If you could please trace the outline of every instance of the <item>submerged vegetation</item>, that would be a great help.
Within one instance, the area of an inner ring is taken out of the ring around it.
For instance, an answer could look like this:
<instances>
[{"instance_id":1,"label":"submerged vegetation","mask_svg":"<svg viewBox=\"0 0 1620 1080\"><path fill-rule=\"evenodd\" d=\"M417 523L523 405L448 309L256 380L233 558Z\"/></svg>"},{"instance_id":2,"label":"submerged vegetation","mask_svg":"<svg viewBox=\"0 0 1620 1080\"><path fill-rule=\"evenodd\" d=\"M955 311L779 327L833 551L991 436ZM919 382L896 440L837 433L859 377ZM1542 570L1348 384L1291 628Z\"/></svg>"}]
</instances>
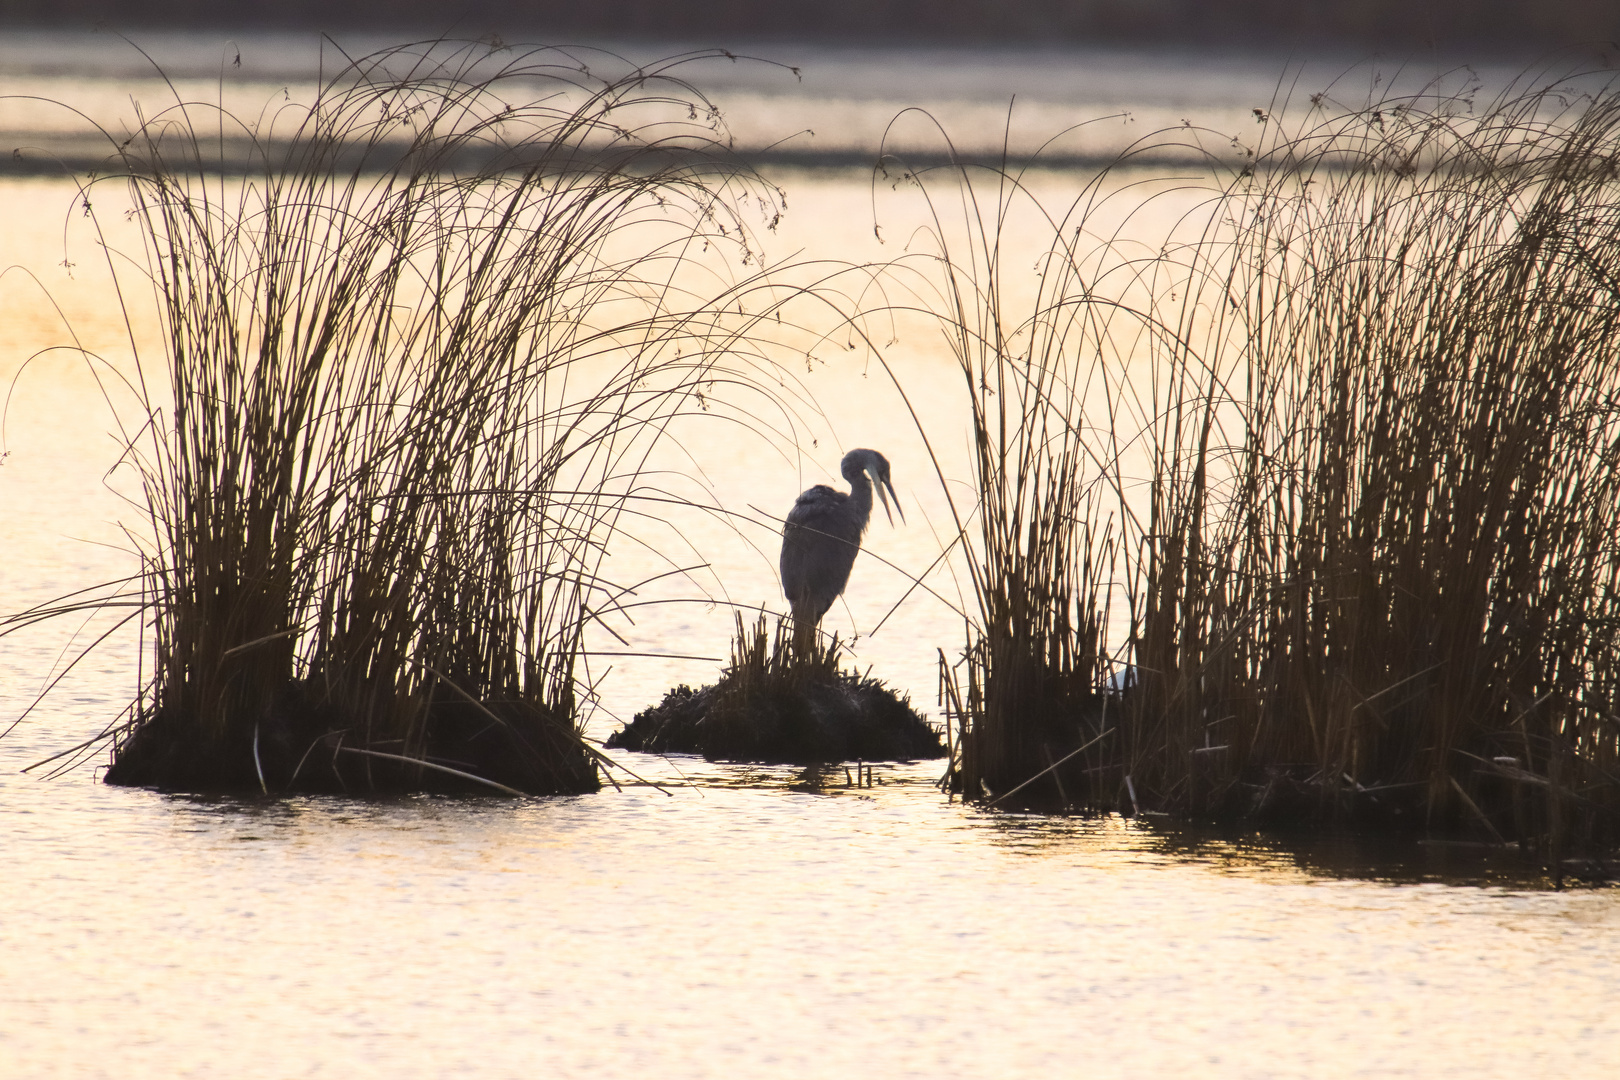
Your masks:
<instances>
[{"instance_id":1,"label":"submerged vegetation","mask_svg":"<svg viewBox=\"0 0 1620 1080\"><path fill-rule=\"evenodd\" d=\"M1096 203L1076 203L1045 263L1034 313L1018 323L1003 308L992 231L951 323L975 405L981 507L970 539L981 622L948 688L963 747L953 775L957 790L999 798L1019 784L1024 802L1290 821L1351 821L1515 840L1553 855L1571 845L1613 845L1620 829L1620 296L1620 92L1563 82L1485 104L1443 95L1388 99L1334 112L1318 98L1305 128L1293 132L1256 110L1269 135L1214 201L1202 233L1137 260L1073 246ZM1094 693L1113 670L1115 693Z\"/></svg>"},{"instance_id":2,"label":"submerged vegetation","mask_svg":"<svg viewBox=\"0 0 1620 1080\"><path fill-rule=\"evenodd\" d=\"M142 604L151 622L152 672L128 725L117 733L108 781L187 790L592 790L603 758L581 736L581 708L591 691L584 639L637 583L612 579L601 562L635 500L649 453L677 415L708 408L716 381L752 386L747 341L717 255L752 262L747 214L772 213L778 194L726 155L715 109L678 75L689 57L603 79L567 53L433 42L346 62L309 103L277 102L252 119L178 99L116 145L117 180L125 181L148 248L142 272L162 315L163 363L141 359L138 388L149 423L127 440L151 515L152 546L143 552ZM115 264L126 305L139 295L130 270Z\"/></svg>"},{"instance_id":3,"label":"submerged vegetation","mask_svg":"<svg viewBox=\"0 0 1620 1080\"><path fill-rule=\"evenodd\" d=\"M904 760L946 756L940 733L878 679L842 668L839 639L796 639L786 620L779 619L772 633L763 615L750 629L739 614L730 663L716 684L695 690L683 685L669 692L661 703L636 715L630 724L609 738L607 746L648 752L700 754L710 759L801 764Z\"/></svg>"}]
</instances>

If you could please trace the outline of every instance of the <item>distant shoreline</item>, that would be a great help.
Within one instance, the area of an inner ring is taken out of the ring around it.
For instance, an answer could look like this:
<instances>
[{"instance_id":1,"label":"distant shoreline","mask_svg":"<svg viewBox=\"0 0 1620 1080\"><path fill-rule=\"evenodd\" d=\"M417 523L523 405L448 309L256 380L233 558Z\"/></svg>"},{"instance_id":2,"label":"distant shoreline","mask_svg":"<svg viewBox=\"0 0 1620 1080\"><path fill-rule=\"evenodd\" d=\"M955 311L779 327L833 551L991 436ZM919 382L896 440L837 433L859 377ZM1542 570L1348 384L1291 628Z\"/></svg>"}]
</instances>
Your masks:
<instances>
[{"instance_id":1,"label":"distant shoreline","mask_svg":"<svg viewBox=\"0 0 1620 1080\"><path fill-rule=\"evenodd\" d=\"M146 0L135 15L121 0L81 0L68 4L15 0L0 11L0 29L110 26L138 30L219 28L223 29L423 32L429 36L578 36L652 39L691 38L719 41L908 44L1162 44L1282 47L1338 46L1498 50L1513 53L1620 39L1620 7L1569 0L1276 0L729 0L599 0L586 6L561 0L430 2L426 0L330 0L322 4L243 2L232 6L228 21L210 0Z\"/></svg>"}]
</instances>

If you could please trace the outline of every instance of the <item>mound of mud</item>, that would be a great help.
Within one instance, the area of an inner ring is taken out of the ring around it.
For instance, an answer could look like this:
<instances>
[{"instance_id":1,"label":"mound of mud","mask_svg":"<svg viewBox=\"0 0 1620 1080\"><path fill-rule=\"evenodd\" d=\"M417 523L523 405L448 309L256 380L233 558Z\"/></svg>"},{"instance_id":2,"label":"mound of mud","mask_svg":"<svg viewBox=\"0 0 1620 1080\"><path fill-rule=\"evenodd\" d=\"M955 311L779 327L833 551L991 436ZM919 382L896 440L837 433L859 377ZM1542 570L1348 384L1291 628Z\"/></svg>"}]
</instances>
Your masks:
<instances>
[{"instance_id":1,"label":"mound of mud","mask_svg":"<svg viewBox=\"0 0 1620 1080\"><path fill-rule=\"evenodd\" d=\"M364 710L346 706L314 681L289 683L263 711L216 732L202 732L195 718L169 711L145 716L117 742L105 782L172 792L255 794L317 793L366 795L432 794L572 794L598 790L597 766L575 733L569 716L553 716L524 701L461 702L439 700L421 708L409 743L367 723Z\"/></svg>"},{"instance_id":2,"label":"mound of mud","mask_svg":"<svg viewBox=\"0 0 1620 1080\"><path fill-rule=\"evenodd\" d=\"M694 691L684 684L669 692L660 704L637 714L629 725L609 738L606 746L655 753L693 753L709 759L770 763L803 764L942 758L947 752L940 735L902 698L878 681L843 671L769 683L726 675L717 684Z\"/></svg>"}]
</instances>

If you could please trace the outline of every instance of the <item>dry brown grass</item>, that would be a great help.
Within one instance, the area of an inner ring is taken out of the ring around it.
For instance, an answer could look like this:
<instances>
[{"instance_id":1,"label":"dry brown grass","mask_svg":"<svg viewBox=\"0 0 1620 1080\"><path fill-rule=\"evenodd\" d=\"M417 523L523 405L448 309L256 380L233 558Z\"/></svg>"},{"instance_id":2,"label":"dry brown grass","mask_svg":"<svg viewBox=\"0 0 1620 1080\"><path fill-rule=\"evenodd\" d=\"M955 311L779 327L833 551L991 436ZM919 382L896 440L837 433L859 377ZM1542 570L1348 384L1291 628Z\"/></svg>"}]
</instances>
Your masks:
<instances>
[{"instance_id":1,"label":"dry brown grass","mask_svg":"<svg viewBox=\"0 0 1620 1080\"><path fill-rule=\"evenodd\" d=\"M535 792L594 789L601 757L580 735L586 632L609 621L634 582L613 579L602 559L641 495L648 456L679 415L726 409L712 398L717 382L750 386L748 320L735 316L737 284L716 267L753 264L752 220L771 222L778 194L728 156L716 109L679 76L696 55L603 79L572 54L436 41L344 62L310 105L273 103L257 118L179 99L115 145L116 182L126 182L148 246L138 272L115 262L128 305L148 286L162 313L163 357L142 357L140 389L151 424L130 438L129 457L142 473L154 540L144 554L144 600L154 643L150 681L115 750L109 780L190 789L382 788L495 785Z\"/></svg>"},{"instance_id":2,"label":"dry brown grass","mask_svg":"<svg viewBox=\"0 0 1620 1080\"><path fill-rule=\"evenodd\" d=\"M1103 806L1291 820L1352 820L1512 839L1547 850L1614 843L1620 803L1620 547L1615 541L1620 492L1620 293L1620 94L1599 78L1572 79L1483 102L1420 95L1346 108L1321 99L1303 127L1284 133L1272 117L1254 163L1218 191L1207 229L1194 243L1119 266L1157 297L1152 309L1120 313L1118 295L1083 273L1089 255L1061 242L1051 252L1059 280L1024 321L1010 320L984 270L952 317L977 413L981 515L972 532L981 617L970 644L967 688L955 690L966 725L958 788L1001 792L1108 728L1099 746L1056 772L1040 799ZM1111 396L1095 437L1084 374L1123 370L1109 344L1123 320L1151 328L1157 359L1141 426ZM1111 641L1130 655L1138 683L1103 716L1089 689L1110 623L1102 581L1117 582L1132 606L1128 630ZM1142 436L1150 448L1148 476L1109 472L1117 449ZM1002 345L1016 325L1036 347Z\"/></svg>"}]
</instances>

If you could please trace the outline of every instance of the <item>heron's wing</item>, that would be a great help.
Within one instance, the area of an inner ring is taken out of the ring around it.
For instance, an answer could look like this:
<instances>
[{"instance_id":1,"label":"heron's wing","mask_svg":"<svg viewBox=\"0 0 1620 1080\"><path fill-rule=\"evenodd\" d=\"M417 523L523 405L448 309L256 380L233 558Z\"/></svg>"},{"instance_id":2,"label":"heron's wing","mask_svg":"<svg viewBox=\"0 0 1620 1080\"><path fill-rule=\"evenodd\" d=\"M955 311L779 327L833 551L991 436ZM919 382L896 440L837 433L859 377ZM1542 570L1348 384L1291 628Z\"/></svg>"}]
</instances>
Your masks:
<instances>
[{"instance_id":1,"label":"heron's wing","mask_svg":"<svg viewBox=\"0 0 1620 1080\"><path fill-rule=\"evenodd\" d=\"M816 485L801 495L787 516L780 564L784 591L796 616L819 620L846 586L860 542L861 526L855 506L849 496L822 485Z\"/></svg>"}]
</instances>

